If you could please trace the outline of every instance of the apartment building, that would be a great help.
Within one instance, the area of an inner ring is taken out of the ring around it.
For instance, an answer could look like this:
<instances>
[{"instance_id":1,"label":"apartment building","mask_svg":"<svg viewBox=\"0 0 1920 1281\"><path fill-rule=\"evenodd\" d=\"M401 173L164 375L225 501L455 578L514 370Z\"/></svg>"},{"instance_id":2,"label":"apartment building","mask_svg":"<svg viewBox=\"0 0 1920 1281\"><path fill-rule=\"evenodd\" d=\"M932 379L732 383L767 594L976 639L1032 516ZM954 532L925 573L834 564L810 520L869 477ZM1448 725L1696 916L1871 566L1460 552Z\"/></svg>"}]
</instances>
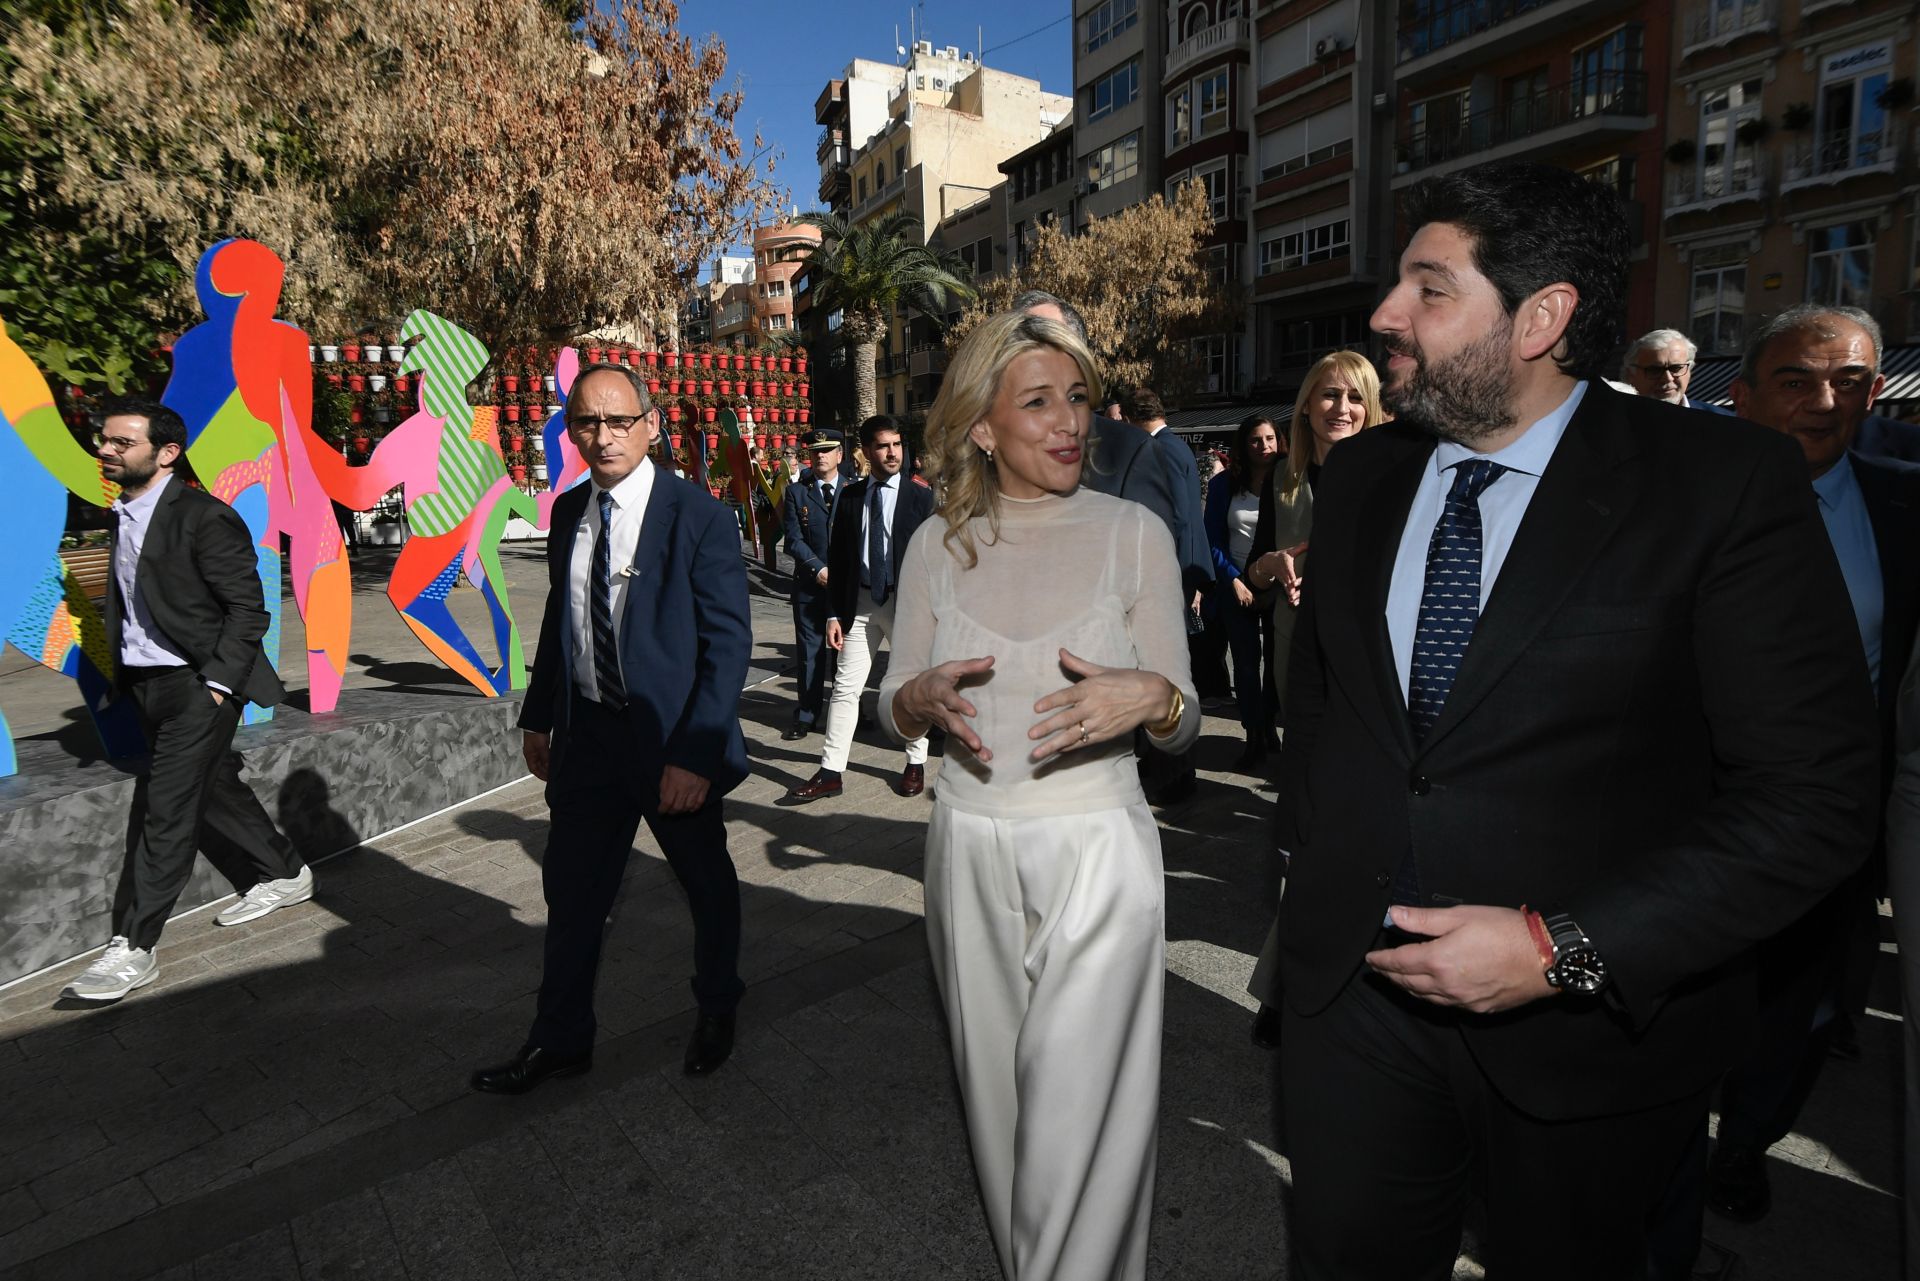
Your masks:
<instances>
[{"instance_id":1,"label":"apartment building","mask_svg":"<svg viewBox=\"0 0 1920 1281\"><path fill-rule=\"evenodd\" d=\"M1394 12L1387 3L1354 0L1263 0L1255 15L1252 103L1255 137L1251 166L1252 388L1283 399L1296 389L1312 362L1331 349L1369 343L1368 319L1395 267L1397 251L1392 198L1394 169L1392 94L1396 50Z\"/></svg>"},{"instance_id":2,"label":"apartment building","mask_svg":"<svg viewBox=\"0 0 1920 1281\"><path fill-rule=\"evenodd\" d=\"M1044 91L1037 81L982 66L972 53L921 41L914 45L885 104L885 118L862 137L872 124L870 89L881 82L873 75L843 79L837 98L831 84L823 97L827 120L840 122L851 147L845 168L848 187L844 215L858 224L901 210L915 214L928 241L948 218L978 206L1002 184L1001 161L1049 135L1072 115L1072 99ZM879 411L915 415L929 406L937 379L924 372L916 381L911 371L911 352L940 341L934 323L904 307L898 309L877 360Z\"/></svg>"},{"instance_id":3,"label":"apartment building","mask_svg":"<svg viewBox=\"0 0 1920 1281\"><path fill-rule=\"evenodd\" d=\"M756 228L753 235L754 271L752 305L757 341L763 343L794 332L796 328L796 289L793 278L800 272L803 261L821 242L821 230L808 224L783 223Z\"/></svg>"},{"instance_id":4,"label":"apartment building","mask_svg":"<svg viewBox=\"0 0 1920 1281\"><path fill-rule=\"evenodd\" d=\"M830 80L816 100L815 115L822 129L817 146L817 158L820 168L819 201L834 213L846 216L850 211L853 189L850 167L852 156L889 119L889 104L896 98L908 72L904 66L855 58L840 77Z\"/></svg>"},{"instance_id":5,"label":"apartment building","mask_svg":"<svg viewBox=\"0 0 1920 1281\"><path fill-rule=\"evenodd\" d=\"M1074 84L1077 218L1102 217L1142 202L1148 194L1162 190L1162 160L1165 155L1163 105L1158 88L1163 68L1167 30L1164 0L1074 0L1073 69Z\"/></svg>"},{"instance_id":6,"label":"apartment building","mask_svg":"<svg viewBox=\"0 0 1920 1281\"><path fill-rule=\"evenodd\" d=\"M1017 269L1025 265L1039 227L1055 223L1069 230L1079 227L1075 214L1084 186L1076 157L1073 125L1070 119L1037 143L1007 158L998 167L1005 180L1002 204L1006 224L999 231L994 271Z\"/></svg>"},{"instance_id":7,"label":"apartment building","mask_svg":"<svg viewBox=\"0 0 1920 1281\"><path fill-rule=\"evenodd\" d=\"M1656 313L1654 246L1660 231L1660 172L1675 27L1670 0L1399 0L1393 94L1395 130L1391 188L1397 192L1423 177L1502 159L1540 160L1574 169L1616 190L1634 235L1635 253L1628 295L1628 326L1638 332L1652 327Z\"/></svg>"},{"instance_id":8,"label":"apartment building","mask_svg":"<svg viewBox=\"0 0 1920 1281\"><path fill-rule=\"evenodd\" d=\"M1909 409L1920 388L1920 265L1920 143L1912 110L1919 62L1912 4L1882 0L1699 0L1680 11L1667 72L1674 88L1667 121L1655 314L1659 324L1687 331L1701 347L1690 395L1724 401L1747 335L1757 323L1800 301L1865 307L1882 323L1889 348L1881 360L1892 376L1887 400Z\"/></svg>"},{"instance_id":9,"label":"apartment building","mask_svg":"<svg viewBox=\"0 0 1920 1281\"><path fill-rule=\"evenodd\" d=\"M1252 284L1245 272L1253 131L1252 98L1252 23L1241 0L1173 0L1165 6L1164 56L1158 88L1163 124L1162 187L1169 200L1184 184L1202 184L1215 223L1207 243L1216 282L1240 290ZM1230 396L1245 386L1250 330L1246 325L1195 341L1195 354L1203 371L1202 395Z\"/></svg>"}]
</instances>

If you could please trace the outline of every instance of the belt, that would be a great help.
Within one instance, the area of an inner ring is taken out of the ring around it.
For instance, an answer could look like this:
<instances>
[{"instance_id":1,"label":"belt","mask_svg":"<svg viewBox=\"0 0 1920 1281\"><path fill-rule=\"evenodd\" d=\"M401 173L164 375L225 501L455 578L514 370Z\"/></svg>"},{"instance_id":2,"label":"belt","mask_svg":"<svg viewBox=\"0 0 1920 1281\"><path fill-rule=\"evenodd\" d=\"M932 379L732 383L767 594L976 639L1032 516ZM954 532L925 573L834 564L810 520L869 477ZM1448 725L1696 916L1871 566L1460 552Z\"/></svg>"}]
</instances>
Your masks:
<instances>
[{"instance_id":1,"label":"belt","mask_svg":"<svg viewBox=\"0 0 1920 1281\"><path fill-rule=\"evenodd\" d=\"M119 669L129 683L138 683L176 673L186 672L190 669L185 665L137 666L123 664Z\"/></svg>"}]
</instances>

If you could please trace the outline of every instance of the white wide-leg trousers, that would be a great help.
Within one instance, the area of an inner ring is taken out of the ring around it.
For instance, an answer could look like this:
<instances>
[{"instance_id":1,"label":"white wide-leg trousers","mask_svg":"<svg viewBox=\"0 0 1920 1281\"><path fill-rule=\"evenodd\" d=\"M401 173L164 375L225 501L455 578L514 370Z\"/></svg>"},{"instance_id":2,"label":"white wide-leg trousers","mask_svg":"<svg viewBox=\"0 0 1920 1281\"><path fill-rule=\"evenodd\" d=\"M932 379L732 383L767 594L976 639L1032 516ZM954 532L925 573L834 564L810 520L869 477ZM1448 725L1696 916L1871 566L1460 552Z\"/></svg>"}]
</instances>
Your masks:
<instances>
[{"instance_id":1,"label":"white wide-leg trousers","mask_svg":"<svg viewBox=\"0 0 1920 1281\"><path fill-rule=\"evenodd\" d=\"M1145 1276L1157 1143L1164 972L1165 883L1157 828L1145 801L1124 808L1050 817L995 819L934 805L926 862L926 919L932 962L944 1002L979 1183L1000 1263L1008 1281L1134 1281Z\"/></svg>"},{"instance_id":2,"label":"white wide-leg trousers","mask_svg":"<svg viewBox=\"0 0 1920 1281\"><path fill-rule=\"evenodd\" d=\"M875 605L869 592L863 588L860 594L860 611L845 634L834 674L834 683L827 711L821 767L838 773L845 771L859 717L860 702L881 640L891 635L895 604ZM928 755L928 739L923 736L905 745L907 765L925 765Z\"/></svg>"}]
</instances>

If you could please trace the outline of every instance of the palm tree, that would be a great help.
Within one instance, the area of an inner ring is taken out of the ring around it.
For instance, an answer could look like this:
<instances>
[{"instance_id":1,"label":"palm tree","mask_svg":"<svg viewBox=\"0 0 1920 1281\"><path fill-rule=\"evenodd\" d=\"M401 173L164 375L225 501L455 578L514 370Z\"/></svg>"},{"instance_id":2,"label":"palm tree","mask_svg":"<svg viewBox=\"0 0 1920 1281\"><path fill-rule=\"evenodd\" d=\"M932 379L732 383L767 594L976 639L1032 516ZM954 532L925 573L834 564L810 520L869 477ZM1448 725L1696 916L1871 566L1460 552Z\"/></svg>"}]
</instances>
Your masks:
<instances>
[{"instance_id":1,"label":"palm tree","mask_svg":"<svg viewBox=\"0 0 1920 1281\"><path fill-rule=\"evenodd\" d=\"M935 317L944 314L953 303L971 300L976 291L961 274L958 257L929 247L919 238L920 219L910 212L897 211L864 223L852 224L839 215L815 213L803 215L797 221L822 229L822 244L806 257L815 297L814 306L843 315L840 336L852 351L856 423L876 413L875 358L880 340L888 331L888 318L902 302Z\"/></svg>"}]
</instances>

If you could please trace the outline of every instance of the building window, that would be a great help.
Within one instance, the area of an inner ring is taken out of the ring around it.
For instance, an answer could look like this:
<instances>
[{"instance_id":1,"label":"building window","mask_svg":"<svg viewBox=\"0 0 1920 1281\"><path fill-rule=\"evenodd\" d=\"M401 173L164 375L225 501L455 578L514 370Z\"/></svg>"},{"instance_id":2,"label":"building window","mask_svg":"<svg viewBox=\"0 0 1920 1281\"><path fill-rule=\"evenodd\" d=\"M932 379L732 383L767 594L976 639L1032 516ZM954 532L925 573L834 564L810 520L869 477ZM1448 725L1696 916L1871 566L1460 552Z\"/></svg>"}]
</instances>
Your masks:
<instances>
[{"instance_id":1,"label":"building window","mask_svg":"<svg viewBox=\"0 0 1920 1281\"><path fill-rule=\"evenodd\" d=\"M1208 166L1196 167L1193 174L1193 179L1203 184L1209 204L1209 209L1216 226L1228 219L1230 186L1228 164L1224 159Z\"/></svg>"},{"instance_id":2,"label":"building window","mask_svg":"<svg viewBox=\"0 0 1920 1281\"><path fill-rule=\"evenodd\" d=\"M1096 121L1135 101L1139 95L1139 58L1134 58L1096 81L1088 88L1088 122Z\"/></svg>"},{"instance_id":3,"label":"building window","mask_svg":"<svg viewBox=\"0 0 1920 1281\"><path fill-rule=\"evenodd\" d=\"M863 203L866 199L868 194L868 183L865 175L861 175L857 180L856 200Z\"/></svg>"},{"instance_id":4,"label":"building window","mask_svg":"<svg viewBox=\"0 0 1920 1281\"><path fill-rule=\"evenodd\" d=\"M1312 225L1295 224L1265 238L1260 242L1260 274L1264 276L1320 262L1349 257L1351 250L1349 217Z\"/></svg>"},{"instance_id":5,"label":"building window","mask_svg":"<svg viewBox=\"0 0 1920 1281\"><path fill-rule=\"evenodd\" d=\"M1367 342L1370 337L1369 324L1371 313L1368 309L1285 321L1274 327L1271 346L1276 366L1305 365L1330 352ZM1277 370L1268 370L1269 376Z\"/></svg>"},{"instance_id":6,"label":"building window","mask_svg":"<svg viewBox=\"0 0 1920 1281\"><path fill-rule=\"evenodd\" d=\"M1135 131L1127 136L1088 154L1086 178L1090 191L1096 191L1137 176L1139 132Z\"/></svg>"},{"instance_id":7,"label":"building window","mask_svg":"<svg viewBox=\"0 0 1920 1281\"><path fill-rule=\"evenodd\" d=\"M1190 347L1191 354L1201 374L1202 390L1209 393L1221 393L1227 389L1227 363L1228 341L1225 335L1211 335L1192 340Z\"/></svg>"},{"instance_id":8,"label":"building window","mask_svg":"<svg viewBox=\"0 0 1920 1281\"><path fill-rule=\"evenodd\" d=\"M1698 193L1702 200L1748 189L1753 180L1760 150L1757 142L1742 142L1738 136L1739 127L1748 120L1760 118L1763 81L1758 77L1735 84L1722 86L1702 94L1701 104Z\"/></svg>"},{"instance_id":9,"label":"building window","mask_svg":"<svg viewBox=\"0 0 1920 1281\"><path fill-rule=\"evenodd\" d=\"M1440 162L1464 152L1470 144L1468 133L1470 94L1468 89L1458 89L1413 103L1409 109L1407 151L1402 158L1416 168Z\"/></svg>"},{"instance_id":10,"label":"building window","mask_svg":"<svg viewBox=\"0 0 1920 1281\"><path fill-rule=\"evenodd\" d=\"M1322 41L1332 42L1328 47L1351 48L1358 28L1359 8L1355 0L1335 0L1304 19L1261 39L1256 52L1258 83L1264 86L1314 65ZM1463 0L1445 0L1465 13L1472 7ZM1484 3L1480 12L1488 12ZM1404 31L1407 18L1401 20ZM1417 0L1428 4L1432 0Z\"/></svg>"},{"instance_id":11,"label":"building window","mask_svg":"<svg viewBox=\"0 0 1920 1281\"><path fill-rule=\"evenodd\" d=\"M1808 232L1809 254L1807 301L1818 304L1867 308L1870 304L1873 262L1874 228L1873 223L1861 221L1842 223Z\"/></svg>"},{"instance_id":12,"label":"building window","mask_svg":"<svg viewBox=\"0 0 1920 1281\"><path fill-rule=\"evenodd\" d=\"M887 181L887 172L885 160L876 161L874 173L874 186L876 191L883 189Z\"/></svg>"},{"instance_id":13,"label":"building window","mask_svg":"<svg viewBox=\"0 0 1920 1281\"><path fill-rule=\"evenodd\" d=\"M1192 85L1188 83L1181 86L1169 101L1169 116L1167 132L1167 150L1171 152L1185 146L1193 140L1192 115L1193 94Z\"/></svg>"},{"instance_id":14,"label":"building window","mask_svg":"<svg viewBox=\"0 0 1920 1281\"><path fill-rule=\"evenodd\" d=\"M1746 243L1739 243L1699 248L1691 256L1692 277L1690 315L1691 336L1702 352L1720 355L1741 353L1744 340L1744 310L1748 260Z\"/></svg>"},{"instance_id":15,"label":"building window","mask_svg":"<svg viewBox=\"0 0 1920 1281\"><path fill-rule=\"evenodd\" d=\"M1890 42L1886 41L1824 58L1816 127L1818 142L1817 173L1829 173L1890 163L1894 154L1887 110L1878 103L1890 81Z\"/></svg>"},{"instance_id":16,"label":"building window","mask_svg":"<svg viewBox=\"0 0 1920 1281\"><path fill-rule=\"evenodd\" d=\"M906 154L906 147L902 144L894 150L894 171L896 176L903 175L907 167Z\"/></svg>"},{"instance_id":17,"label":"building window","mask_svg":"<svg viewBox=\"0 0 1920 1281\"><path fill-rule=\"evenodd\" d=\"M1628 24L1600 40L1575 51L1572 60L1571 110L1576 117L1608 112L1638 114L1645 110L1643 66L1643 28L1638 24Z\"/></svg>"},{"instance_id":18,"label":"building window","mask_svg":"<svg viewBox=\"0 0 1920 1281\"><path fill-rule=\"evenodd\" d=\"M1086 52L1093 52L1121 34L1135 26L1138 20L1138 0L1107 0L1086 16L1085 23Z\"/></svg>"},{"instance_id":19,"label":"building window","mask_svg":"<svg viewBox=\"0 0 1920 1281\"><path fill-rule=\"evenodd\" d=\"M1615 156L1607 160L1579 171L1583 176L1615 192L1622 200L1629 201L1636 199L1636 159L1630 156Z\"/></svg>"},{"instance_id":20,"label":"building window","mask_svg":"<svg viewBox=\"0 0 1920 1281\"><path fill-rule=\"evenodd\" d=\"M1354 112L1350 100L1304 119L1294 121L1259 138L1259 155L1263 182L1351 152Z\"/></svg>"},{"instance_id":21,"label":"building window","mask_svg":"<svg viewBox=\"0 0 1920 1281\"><path fill-rule=\"evenodd\" d=\"M1509 78L1504 81L1502 94L1506 120L1507 138L1527 137L1558 122L1554 117L1547 68L1543 66Z\"/></svg>"},{"instance_id":22,"label":"building window","mask_svg":"<svg viewBox=\"0 0 1920 1281\"><path fill-rule=\"evenodd\" d=\"M1198 104L1197 137L1205 137L1225 130L1228 126L1229 71L1222 69L1194 82Z\"/></svg>"},{"instance_id":23,"label":"building window","mask_svg":"<svg viewBox=\"0 0 1920 1281\"><path fill-rule=\"evenodd\" d=\"M773 313L767 317L767 328L771 330L784 330L788 328L788 316L783 313Z\"/></svg>"}]
</instances>

